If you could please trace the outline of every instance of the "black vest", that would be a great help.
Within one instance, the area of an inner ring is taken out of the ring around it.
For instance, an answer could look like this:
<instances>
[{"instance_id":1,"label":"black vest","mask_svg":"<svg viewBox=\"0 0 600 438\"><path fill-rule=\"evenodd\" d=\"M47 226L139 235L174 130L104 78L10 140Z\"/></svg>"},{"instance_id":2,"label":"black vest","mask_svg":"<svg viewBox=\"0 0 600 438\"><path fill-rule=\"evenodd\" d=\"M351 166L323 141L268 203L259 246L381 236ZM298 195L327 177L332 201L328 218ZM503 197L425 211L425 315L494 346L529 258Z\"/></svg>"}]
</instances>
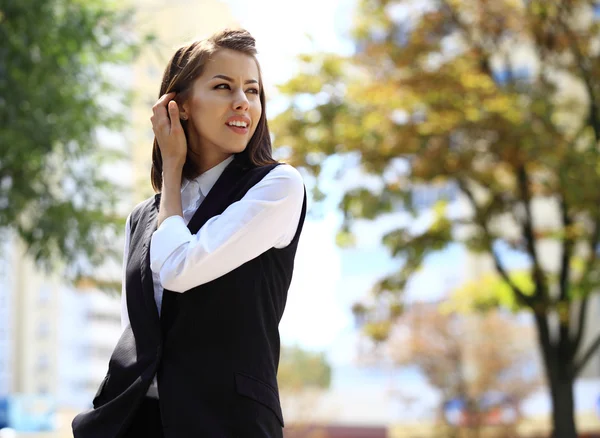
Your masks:
<instances>
[{"instance_id":1,"label":"black vest","mask_svg":"<svg viewBox=\"0 0 600 438\"><path fill-rule=\"evenodd\" d=\"M306 212L306 194L296 235L287 247L280 249L272 248L225 275L210 282L181 293L164 290L160 319L155 305L149 257L149 247L152 234L156 229L160 193L138 205L131 215L131 238L126 270L127 305L131 324L124 331L109 361L108 373L94 397L93 409L78 415L73 421L74 438L122 438L135 411L157 372L162 422L166 438L230 438L251 437L264 438L281 436L283 421L276 378L280 351L278 325L283 313L292 276L294 259ZM188 224L190 231L195 234L208 219L221 213L231 204L239 200L277 164L261 167L247 166L237 157L226 168Z\"/></svg>"}]
</instances>

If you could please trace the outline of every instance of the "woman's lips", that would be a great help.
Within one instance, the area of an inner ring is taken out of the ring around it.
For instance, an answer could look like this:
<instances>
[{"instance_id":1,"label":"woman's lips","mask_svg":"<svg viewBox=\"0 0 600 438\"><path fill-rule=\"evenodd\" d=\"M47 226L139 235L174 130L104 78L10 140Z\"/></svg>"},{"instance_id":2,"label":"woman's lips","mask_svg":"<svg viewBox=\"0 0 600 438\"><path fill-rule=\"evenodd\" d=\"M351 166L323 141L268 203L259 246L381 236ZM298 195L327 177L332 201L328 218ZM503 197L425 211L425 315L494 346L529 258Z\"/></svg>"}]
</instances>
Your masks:
<instances>
[{"instance_id":1,"label":"woman's lips","mask_svg":"<svg viewBox=\"0 0 600 438\"><path fill-rule=\"evenodd\" d=\"M248 127L240 127L227 124L225 125L232 130L234 132L238 134L247 134L248 132Z\"/></svg>"}]
</instances>

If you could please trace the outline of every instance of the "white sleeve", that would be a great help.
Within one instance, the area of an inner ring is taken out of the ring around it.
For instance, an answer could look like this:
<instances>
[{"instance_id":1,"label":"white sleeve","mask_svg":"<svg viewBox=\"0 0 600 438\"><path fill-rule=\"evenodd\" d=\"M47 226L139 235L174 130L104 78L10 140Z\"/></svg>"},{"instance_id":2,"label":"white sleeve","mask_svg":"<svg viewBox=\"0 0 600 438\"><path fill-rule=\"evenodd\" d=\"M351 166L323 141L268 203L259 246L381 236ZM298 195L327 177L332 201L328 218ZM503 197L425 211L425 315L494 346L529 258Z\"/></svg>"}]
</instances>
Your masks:
<instances>
[{"instance_id":1,"label":"white sleeve","mask_svg":"<svg viewBox=\"0 0 600 438\"><path fill-rule=\"evenodd\" d=\"M126 268L129 250L130 240L130 226L131 213L126 220L125 233L125 240L123 257L122 280L121 307L121 328L123 332L130 323L128 313L126 291Z\"/></svg>"},{"instance_id":2,"label":"white sleeve","mask_svg":"<svg viewBox=\"0 0 600 438\"><path fill-rule=\"evenodd\" d=\"M280 165L271 170L263 179L250 189L242 199L232 204L221 214L213 217L206 222L197 233L192 235L182 217L172 216L164 220L152 237L150 250L151 268L153 272L158 272L163 287L171 291L182 292L213 280L235 269L246 262L253 259L273 247L282 248L289 245L297 230L304 200L304 184L301 176L296 169L288 165Z\"/></svg>"}]
</instances>

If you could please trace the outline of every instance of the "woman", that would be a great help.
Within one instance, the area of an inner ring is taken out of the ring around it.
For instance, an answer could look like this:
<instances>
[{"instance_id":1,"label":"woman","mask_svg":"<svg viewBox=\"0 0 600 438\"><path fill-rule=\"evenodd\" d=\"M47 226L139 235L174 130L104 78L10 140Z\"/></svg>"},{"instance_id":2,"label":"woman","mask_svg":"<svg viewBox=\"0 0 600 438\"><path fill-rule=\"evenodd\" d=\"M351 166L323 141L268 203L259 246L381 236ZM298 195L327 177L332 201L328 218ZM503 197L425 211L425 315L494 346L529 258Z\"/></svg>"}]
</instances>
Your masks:
<instances>
[{"instance_id":1,"label":"woman","mask_svg":"<svg viewBox=\"0 0 600 438\"><path fill-rule=\"evenodd\" d=\"M178 49L165 70L157 103L153 106L152 126L155 134L151 180L157 194L134 208L126 223L122 312L123 333L110 359L108 372L93 401L93 409L77 416L73 422L74 438L151 437L184 438L253 438L282 437L283 422L276 378L279 356L278 324L282 316L293 271L294 257L305 216L306 200L302 178L292 166L279 164L273 159L265 111L265 96L253 38L245 30L227 30Z\"/></svg>"}]
</instances>

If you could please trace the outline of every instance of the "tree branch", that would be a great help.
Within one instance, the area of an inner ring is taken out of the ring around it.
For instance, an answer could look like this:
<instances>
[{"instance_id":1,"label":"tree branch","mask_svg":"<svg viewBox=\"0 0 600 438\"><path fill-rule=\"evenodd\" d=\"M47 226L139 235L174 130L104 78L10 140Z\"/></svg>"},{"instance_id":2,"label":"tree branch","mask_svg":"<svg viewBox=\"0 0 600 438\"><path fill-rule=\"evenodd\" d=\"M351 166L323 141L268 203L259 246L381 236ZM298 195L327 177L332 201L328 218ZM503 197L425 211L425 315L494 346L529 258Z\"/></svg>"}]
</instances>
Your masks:
<instances>
[{"instance_id":1,"label":"tree branch","mask_svg":"<svg viewBox=\"0 0 600 438\"><path fill-rule=\"evenodd\" d=\"M578 314L578 326L572 346L573 350L571 354L575 355L578 350L579 350L585 328L587 317L587 312L586 312L589 300L589 285L587 284L587 280L592 270L597 258L597 247L600 242L600 216L598 216L594 222L594 230L589 243L589 248L590 254L584 269L584 272L580 281L582 285L586 290L583 291L584 295Z\"/></svg>"},{"instance_id":2,"label":"tree branch","mask_svg":"<svg viewBox=\"0 0 600 438\"><path fill-rule=\"evenodd\" d=\"M531 208L531 195L529 189L529 180L525 169L525 165L522 164L517 167L517 178L525 211L525 217L523 225L523 234L525 238L527 249L532 260L532 274L536 287L536 295L544 299L548 298L546 281L538 260L537 250L535 246L535 237L533 227L533 220Z\"/></svg>"},{"instance_id":3,"label":"tree branch","mask_svg":"<svg viewBox=\"0 0 600 438\"><path fill-rule=\"evenodd\" d=\"M447 0L440 0L441 5L445 7L448 12L450 18L462 33L469 44L477 50L477 52L481 54L480 64L484 73L486 74L495 82L490 62L489 50L486 50L483 46L472 34L469 28L469 26L462 21L457 12Z\"/></svg>"},{"instance_id":4,"label":"tree branch","mask_svg":"<svg viewBox=\"0 0 600 438\"><path fill-rule=\"evenodd\" d=\"M568 299L568 294L570 283L571 260L574 244L573 240L569 235L572 219L568 212L568 206L564 193L559 203L560 207L560 213L563 229L562 250L559 281L559 294L558 301L560 306L564 303L569 303L569 310L567 314L567 318L560 317L558 346L560 357L568 357L571 361L577 351L574 347L573 341L570 335L571 318L570 307L570 302ZM581 323L581 317L578 322Z\"/></svg>"},{"instance_id":5,"label":"tree branch","mask_svg":"<svg viewBox=\"0 0 600 438\"><path fill-rule=\"evenodd\" d=\"M600 347L600 333L594 341L590 346L587 351L582 357L576 364L574 368L574 376L577 377L585 366L589 360Z\"/></svg>"},{"instance_id":6,"label":"tree branch","mask_svg":"<svg viewBox=\"0 0 600 438\"><path fill-rule=\"evenodd\" d=\"M546 370L546 374L549 378L551 375L551 369L550 365L556 353L550 334L550 331L548 323L548 316L544 313L534 312L534 317L538 330L538 337L541 348L542 355L544 360L543 361Z\"/></svg>"},{"instance_id":7,"label":"tree branch","mask_svg":"<svg viewBox=\"0 0 600 438\"><path fill-rule=\"evenodd\" d=\"M570 357L574 357L579 349L582 341L586 323L587 317L587 310L589 299L587 295L581 302L578 314L577 329L571 345L572 347Z\"/></svg>"},{"instance_id":8,"label":"tree branch","mask_svg":"<svg viewBox=\"0 0 600 438\"><path fill-rule=\"evenodd\" d=\"M566 300L569 288L570 270L570 261L572 256L574 243L572 239L568 237L569 228L572 224L572 219L568 213L568 205L563 195L560 205L562 225L565 236L563 239L561 262L561 267L559 285L560 286L559 301L561 302Z\"/></svg>"},{"instance_id":9,"label":"tree branch","mask_svg":"<svg viewBox=\"0 0 600 438\"><path fill-rule=\"evenodd\" d=\"M597 100L590 71L586 67L584 63L586 59L583 55L573 32L563 19L560 13L557 18L560 26L562 27L568 38L584 83L590 102L590 110L589 121L594 132L596 141L600 141L600 112L597 106ZM585 273L588 274L591 270L596 258L597 247L600 240L600 215L595 218L593 236L590 243L590 258L586 266ZM579 136L584 132L586 125L583 125L572 141L574 146Z\"/></svg>"},{"instance_id":10,"label":"tree branch","mask_svg":"<svg viewBox=\"0 0 600 438\"><path fill-rule=\"evenodd\" d=\"M576 36L561 16L565 13L563 6L563 14L558 14L557 19L559 24L562 28L567 36L576 61L589 98L590 108L589 120L595 134L596 141L600 141L600 110L597 103L598 102L594 87L591 73L585 64L588 60L583 54L577 42Z\"/></svg>"},{"instance_id":11,"label":"tree branch","mask_svg":"<svg viewBox=\"0 0 600 438\"><path fill-rule=\"evenodd\" d=\"M590 255L585 267L583 276L582 277L582 281L585 281L592 270L597 257L597 248L600 243L600 213L595 219L593 227L593 233L589 242L589 247Z\"/></svg>"},{"instance_id":12,"label":"tree branch","mask_svg":"<svg viewBox=\"0 0 600 438\"><path fill-rule=\"evenodd\" d=\"M488 248L493 258L494 264L496 269L500 275L513 291L519 300L529 307L533 309L534 305L533 299L525 294L510 278L498 255L493 248L492 243L493 239L490 232L485 218L481 216L479 207L471 190L467 186L467 182L459 178L458 180L458 184L460 188L465 194L473 207L475 219L474 223L475 223L481 227L489 244Z\"/></svg>"}]
</instances>

